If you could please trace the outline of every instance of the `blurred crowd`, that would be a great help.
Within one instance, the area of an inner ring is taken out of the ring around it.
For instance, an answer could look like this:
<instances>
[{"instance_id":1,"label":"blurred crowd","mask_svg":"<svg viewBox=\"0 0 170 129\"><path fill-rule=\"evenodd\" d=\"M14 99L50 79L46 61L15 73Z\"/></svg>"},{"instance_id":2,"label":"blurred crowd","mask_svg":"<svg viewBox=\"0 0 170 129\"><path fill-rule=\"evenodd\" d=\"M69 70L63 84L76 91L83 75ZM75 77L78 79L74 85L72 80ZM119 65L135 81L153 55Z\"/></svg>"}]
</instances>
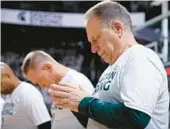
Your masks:
<instances>
[{"instance_id":1,"label":"blurred crowd","mask_svg":"<svg viewBox=\"0 0 170 129\"><path fill-rule=\"evenodd\" d=\"M82 68L83 58L84 60L83 55L80 54L76 55L76 49L70 49L66 51L67 50L58 49L54 48L50 47L52 48L43 49L39 49L48 53L53 57L59 62L65 65L78 71L81 71ZM20 80L25 80L23 76L22 77L21 68L22 62L24 58L27 53L17 53L10 51L6 51L8 52L4 52L1 56L1 61L6 63L9 64L14 71L16 75L20 78L22 79ZM42 94L44 98L44 100L49 111L50 112L51 103L50 98L50 96L48 94L48 89L41 89L37 87Z\"/></svg>"},{"instance_id":2,"label":"blurred crowd","mask_svg":"<svg viewBox=\"0 0 170 129\"><path fill-rule=\"evenodd\" d=\"M50 48L46 49L39 49L42 50L48 53L53 57L59 62L65 65L78 71L81 71L82 67L82 64L84 59L83 55L80 54L76 55L76 51L75 49L71 49L66 51L61 49ZM13 52L11 51L10 51L3 53L1 56L1 61L5 62L10 65L15 72L18 77L23 78L21 72L21 68L20 70L22 63L22 62L24 58L24 56L28 53L24 53L24 51L22 54Z\"/></svg>"}]
</instances>

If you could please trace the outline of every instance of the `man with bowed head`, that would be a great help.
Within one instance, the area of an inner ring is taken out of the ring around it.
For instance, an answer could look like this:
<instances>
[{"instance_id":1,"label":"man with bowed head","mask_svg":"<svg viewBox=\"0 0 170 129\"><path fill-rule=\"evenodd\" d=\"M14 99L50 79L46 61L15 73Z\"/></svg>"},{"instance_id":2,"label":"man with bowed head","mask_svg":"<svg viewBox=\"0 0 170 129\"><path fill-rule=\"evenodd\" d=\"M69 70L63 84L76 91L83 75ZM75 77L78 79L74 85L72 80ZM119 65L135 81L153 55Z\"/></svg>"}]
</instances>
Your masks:
<instances>
[{"instance_id":1,"label":"man with bowed head","mask_svg":"<svg viewBox=\"0 0 170 129\"><path fill-rule=\"evenodd\" d=\"M54 102L61 108L67 108L85 115L89 117L87 128L90 129L124 128L135 129L168 129L168 116L169 98L167 80L167 76L162 63L157 54L151 50L137 43L132 32L132 22L129 13L125 7L116 2L104 1L95 5L88 10L85 15L86 17L86 29L88 40L91 46L91 51L98 54L109 65L100 77L92 97L86 95L84 90L81 88L74 87L74 85L58 84L60 85L52 84L49 92L53 97Z\"/></svg>"},{"instance_id":2,"label":"man with bowed head","mask_svg":"<svg viewBox=\"0 0 170 129\"><path fill-rule=\"evenodd\" d=\"M82 74L78 72L59 63L55 60L48 54L43 51L39 50L35 50L28 53L25 58L22 65L22 72L25 77L30 81L35 84L36 84L42 88L49 88L51 84L56 83L54 84L64 83L71 84L78 88L79 85L83 85L83 89L91 96L94 90L94 89L92 84L87 77ZM64 129L79 129L84 128L86 127L88 118L85 116L67 109L59 110L53 109L56 107L53 107L52 110L54 117L52 124L52 129L57 129L55 128ZM66 122L68 123L70 124L66 124Z\"/></svg>"}]
</instances>

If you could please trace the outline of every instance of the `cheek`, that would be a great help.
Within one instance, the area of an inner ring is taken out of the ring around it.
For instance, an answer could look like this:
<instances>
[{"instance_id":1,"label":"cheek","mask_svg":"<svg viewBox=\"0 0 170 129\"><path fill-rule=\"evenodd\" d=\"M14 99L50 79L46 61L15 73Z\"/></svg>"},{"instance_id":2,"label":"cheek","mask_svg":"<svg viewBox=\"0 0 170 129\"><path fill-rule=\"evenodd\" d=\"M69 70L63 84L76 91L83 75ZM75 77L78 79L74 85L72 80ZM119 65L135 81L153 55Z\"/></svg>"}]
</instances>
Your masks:
<instances>
[{"instance_id":1,"label":"cheek","mask_svg":"<svg viewBox=\"0 0 170 129\"><path fill-rule=\"evenodd\" d=\"M112 51L112 53L115 49L115 45L117 44L117 39L112 35L110 34L112 33L107 33L107 35L105 35L105 42L107 45L106 46L108 50L108 52Z\"/></svg>"},{"instance_id":2,"label":"cheek","mask_svg":"<svg viewBox=\"0 0 170 129\"><path fill-rule=\"evenodd\" d=\"M40 79L42 84L46 83L47 81L47 79L48 75L44 74L43 74L39 77L42 79Z\"/></svg>"},{"instance_id":3,"label":"cheek","mask_svg":"<svg viewBox=\"0 0 170 129\"><path fill-rule=\"evenodd\" d=\"M13 88L14 87L12 83L9 79L4 79L1 83L1 92L5 92Z\"/></svg>"},{"instance_id":4,"label":"cheek","mask_svg":"<svg viewBox=\"0 0 170 129\"><path fill-rule=\"evenodd\" d=\"M115 48L113 43L109 42L108 45L109 50L112 52L114 52L114 50Z\"/></svg>"},{"instance_id":5,"label":"cheek","mask_svg":"<svg viewBox=\"0 0 170 129\"><path fill-rule=\"evenodd\" d=\"M46 71L43 75L43 81L46 85L47 84L51 83L52 77L51 73L47 72Z\"/></svg>"},{"instance_id":6,"label":"cheek","mask_svg":"<svg viewBox=\"0 0 170 129\"><path fill-rule=\"evenodd\" d=\"M114 51L114 47L113 42L111 42L107 37L102 39L104 40L102 42L104 43L100 46L102 46L101 49L102 47L103 51L106 51L104 52L109 54L111 51Z\"/></svg>"},{"instance_id":7,"label":"cheek","mask_svg":"<svg viewBox=\"0 0 170 129\"><path fill-rule=\"evenodd\" d=\"M104 51L107 50L107 45L108 41L106 37L105 36L101 37L101 38L98 44L100 48L100 51Z\"/></svg>"},{"instance_id":8,"label":"cheek","mask_svg":"<svg viewBox=\"0 0 170 129\"><path fill-rule=\"evenodd\" d=\"M3 79L1 83L2 88L8 87L8 84L10 86L11 85L11 81L10 80L6 78L7 79Z\"/></svg>"}]
</instances>

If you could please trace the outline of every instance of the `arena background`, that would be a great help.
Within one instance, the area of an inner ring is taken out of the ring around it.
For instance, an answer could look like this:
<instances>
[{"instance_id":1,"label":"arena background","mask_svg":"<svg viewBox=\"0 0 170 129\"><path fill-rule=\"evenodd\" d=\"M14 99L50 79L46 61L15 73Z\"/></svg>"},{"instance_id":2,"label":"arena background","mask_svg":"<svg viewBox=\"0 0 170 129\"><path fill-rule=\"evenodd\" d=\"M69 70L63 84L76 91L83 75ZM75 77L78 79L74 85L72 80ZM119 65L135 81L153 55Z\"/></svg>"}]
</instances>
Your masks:
<instances>
[{"instance_id":1,"label":"arena background","mask_svg":"<svg viewBox=\"0 0 170 129\"><path fill-rule=\"evenodd\" d=\"M1 4L1 61L8 63L19 77L24 80L21 74L20 67L22 63L24 57L29 51L39 49L43 50L53 56L56 60L65 65L75 69L85 74L92 82L95 86L100 76L103 71L107 66L97 55L91 53L90 46L87 40L86 33L84 26L83 15L90 7L99 2L99 1L39 1L2 1ZM169 1L164 2L158 1L118 1L128 9L133 16L132 17L133 24L135 37L137 41L141 44L146 45L158 53L164 64L167 71L167 75L170 82L170 50L168 48L170 44L170 28L168 24L170 25L170 18L169 14L170 6L168 8ZM47 89L39 89L43 95L45 99L47 106L50 107L49 97L47 93ZM169 87L170 89L170 84L169 82Z\"/></svg>"}]
</instances>

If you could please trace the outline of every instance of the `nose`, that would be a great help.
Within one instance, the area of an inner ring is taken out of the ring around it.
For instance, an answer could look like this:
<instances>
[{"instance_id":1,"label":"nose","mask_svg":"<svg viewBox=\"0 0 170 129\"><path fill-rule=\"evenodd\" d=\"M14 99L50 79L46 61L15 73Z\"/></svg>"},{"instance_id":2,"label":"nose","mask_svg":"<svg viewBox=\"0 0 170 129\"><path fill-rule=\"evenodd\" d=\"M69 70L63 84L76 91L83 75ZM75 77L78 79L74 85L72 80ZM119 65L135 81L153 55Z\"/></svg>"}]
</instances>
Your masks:
<instances>
[{"instance_id":1,"label":"nose","mask_svg":"<svg viewBox=\"0 0 170 129\"><path fill-rule=\"evenodd\" d=\"M92 45L94 46L91 46L91 49L92 53L96 53L99 49L100 48L96 45Z\"/></svg>"}]
</instances>

